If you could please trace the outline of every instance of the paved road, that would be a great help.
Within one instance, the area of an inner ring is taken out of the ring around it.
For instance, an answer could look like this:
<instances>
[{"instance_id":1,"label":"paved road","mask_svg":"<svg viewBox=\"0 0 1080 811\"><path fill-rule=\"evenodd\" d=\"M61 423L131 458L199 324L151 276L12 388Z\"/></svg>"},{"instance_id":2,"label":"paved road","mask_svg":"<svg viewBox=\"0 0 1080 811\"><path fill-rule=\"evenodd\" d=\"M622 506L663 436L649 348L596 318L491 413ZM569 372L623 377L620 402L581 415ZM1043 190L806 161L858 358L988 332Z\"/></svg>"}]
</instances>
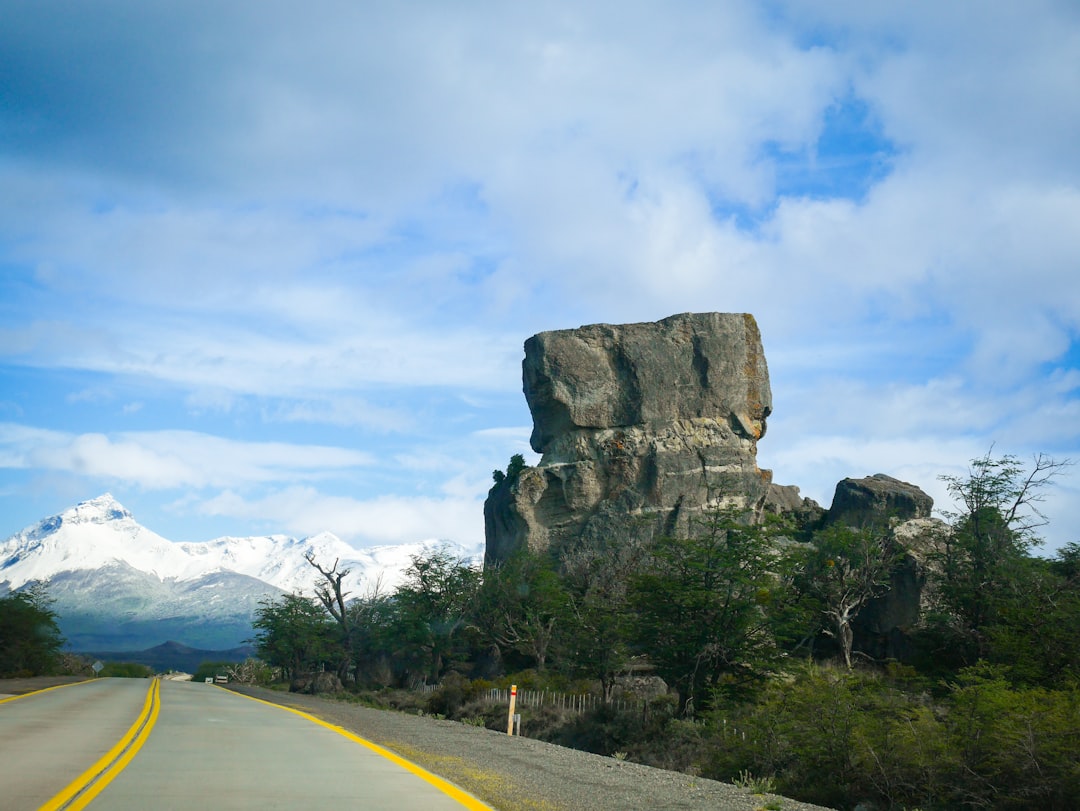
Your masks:
<instances>
[{"instance_id":1,"label":"paved road","mask_svg":"<svg viewBox=\"0 0 1080 811\"><path fill-rule=\"evenodd\" d=\"M130 761L87 806L93 811L142 808L293 809L317 807L403 811L457 811L487 807L439 780L356 738L304 716L205 684L161 682L160 709L148 732L134 740L144 742ZM141 680L103 680L28 696L0 706L0 809L35 809L66 786L129 731L144 708L148 682ZM9 768L7 754L13 749L26 751Z\"/></svg>"},{"instance_id":2,"label":"paved road","mask_svg":"<svg viewBox=\"0 0 1080 811\"><path fill-rule=\"evenodd\" d=\"M57 688L0 703L0 810L11 811L39 808L95 763L121 739L133 724L144 704L149 685L146 680L126 679L100 679Z\"/></svg>"}]
</instances>

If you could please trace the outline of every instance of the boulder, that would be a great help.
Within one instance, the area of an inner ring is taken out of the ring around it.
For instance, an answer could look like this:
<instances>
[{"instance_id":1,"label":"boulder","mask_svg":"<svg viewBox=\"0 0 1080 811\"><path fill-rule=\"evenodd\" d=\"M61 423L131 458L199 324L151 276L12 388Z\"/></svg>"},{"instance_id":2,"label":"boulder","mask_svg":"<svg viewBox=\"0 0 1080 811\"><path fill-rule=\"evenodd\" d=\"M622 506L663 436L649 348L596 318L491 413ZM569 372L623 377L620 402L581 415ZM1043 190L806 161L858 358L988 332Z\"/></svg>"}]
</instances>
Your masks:
<instances>
[{"instance_id":1,"label":"boulder","mask_svg":"<svg viewBox=\"0 0 1080 811\"><path fill-rule=\"evenodd\" d=\"M919 523L931 519L917 519L896 526L893 531L893 540L900 554L890 573L888 589L880 596L869 601L861 610L853 622L854 648L876 660L896 659L902 661L910 660L914 652L911 641L912 633L921 621L927 575L927 568L924 561L924 538L916 532L924 528ZM899 542L900 532L906 535L907 545Z\"/></svg>"},{"instance_id":2,"label":"boulder","mask_svg":"<svg viewBox=\"0 0 1080 811\"><path fill-rule=\"evenodd\" d=\"M929 517L933 507L933 499L916 486L882 474L875 474L869 477L858 479L847 478L838 483L826 519L828 523L840 523L859 528L875 525L885 526L894 523Z\"/></svg>"},{"instance_id":3,"label":"boulder","mask_svg":"<svg viewBox=\"0 0 1080 811\"><path fill-rule=\"evenodd\" d=\"M768 373L757 323L750 314L680 314L657 322L621 325L601 324L537 334L525 342L523 388L533 419L532 448L542 455L541 461L494 485L485 504L486 562L498 562L523 545L536 550L642 542L662 533L684 532L702 510L731 505L760 511L768 491L772 473L757 468L756 449L772 407Z\"/></svg>"},{"instance_id":4,"label":"boulder","mask_svg":"<svg viewBox=\"0 0 1080 811\"><path fill-rule=\"evenodd\" d=\"M330 693L340 693L345 689L337 675L329 672L322 671L316 673L302 674L293 679L290 685L290 692L303 693L314 695Z\"/></svg>"}]
</instances>

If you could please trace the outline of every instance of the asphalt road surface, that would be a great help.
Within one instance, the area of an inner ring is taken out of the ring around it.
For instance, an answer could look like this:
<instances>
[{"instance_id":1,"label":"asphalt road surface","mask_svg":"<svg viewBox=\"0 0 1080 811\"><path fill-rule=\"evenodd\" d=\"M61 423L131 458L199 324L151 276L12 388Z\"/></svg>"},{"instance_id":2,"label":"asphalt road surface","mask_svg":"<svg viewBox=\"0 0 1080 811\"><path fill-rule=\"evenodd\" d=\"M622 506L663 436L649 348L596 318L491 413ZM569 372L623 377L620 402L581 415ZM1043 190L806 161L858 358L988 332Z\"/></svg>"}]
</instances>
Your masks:
<instances>
[{"instance_id":1,"label":"asphalt road surface","mask_svg":"<svg viewBox=\"0 0 1080 811\"><path fill-rule=\"evenodd\" d=\"M103 679L31 694L0 703L0 810L90 808L94 811L142 809L281 809L328 808L405 811L456 811L489 808L448 783L345 731L308 716L204 684L166 681L159 684L147 680Z\"/></svg>"}]
</instances>

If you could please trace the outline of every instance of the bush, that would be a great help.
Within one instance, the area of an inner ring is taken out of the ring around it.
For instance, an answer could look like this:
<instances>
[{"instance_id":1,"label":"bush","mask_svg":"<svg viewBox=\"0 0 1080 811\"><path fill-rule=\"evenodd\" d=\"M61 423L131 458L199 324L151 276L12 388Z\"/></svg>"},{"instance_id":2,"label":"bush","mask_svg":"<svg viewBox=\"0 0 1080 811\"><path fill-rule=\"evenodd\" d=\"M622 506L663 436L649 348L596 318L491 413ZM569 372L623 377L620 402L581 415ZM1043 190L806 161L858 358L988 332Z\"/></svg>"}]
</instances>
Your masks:
<instances>
[{"instance_id":1,"label":"bush","mask_svg":"<svg viewBox=\"0 0 1080 811\"><path fill-rule=\"evenodd\" d=\"M627 752L635 743L640 743L642 736L642 728L637 713L619 711L610 706L601 706L577 714L568 722L562 724L551 731L550 736L542 739L564 746L611 757L617 751Z\"/></svg>"},{"instance_id":2,"label":"bush","mask_svg":"<svg viewBox=\"0 0 1080 811\"><path fill-rule=\"evenodd\" d=\"M779 792L798 799L836 807L849 807L864 800L884 808L919 807L925 810L971 808L1061 811L1074 807L1080 788L1080 692L1025 689L1009 685L998 670L984 665L963 670L941 699L931 699L927 693L902 692L875 675L809 666L787 681L772 682L757 703L712 714L703 747L704 775L729 782L744 773L774 779Z\"/></svg>"},{"instance_id":3,"label":"bush","mask_svg":"<svg viewBox=\"0 0 1080 811\"><path fill-rule=\"evenodd\" d=\"M154 671L151 667L141 664L129 662L106 662L98 675L104 677L141 678L147 678L154 675Z\"/></svg>"},{"instance_id":4,"label":"bush","mask_svg":"<svg viewBox=\"0 0 1080 811\"><path fill-rule=\"evenodd\" d=\"M1066 809L1075 807L1076 797L1080 796L1080 692L1073 690L1024 689L1011 687L996 669L983 664L962 671L952 691L950 711L945 721L947 739L956 768L957 797L977 799L984 804L995 803L1002 808Z\"/></svg>"},{"instance_id":5,"label":"bush","mask_svg":"<svg viewBox=\"0 0 1080 811\"><path fill-rule=\"evenodd\" d=\"M430 714L435 714L455 720L459 717L459 712L467 697L469 683L464 677L454 671L446 675L436 691L430 694L427 699L425 709Z\"/></svg>"},{"instance_id":6,"label":"bush","mask_svg":"<svg viewBox=\"0 0 1080 811\"><path fill-rule=\"evenodd\" d=\"M628 756L631 761L658 768L692 774L701 774L701 756L706 735L706 726L699 722L669 717L655 733L646 726L641 740L629 747Z\"/></svg>"}]
</instances>

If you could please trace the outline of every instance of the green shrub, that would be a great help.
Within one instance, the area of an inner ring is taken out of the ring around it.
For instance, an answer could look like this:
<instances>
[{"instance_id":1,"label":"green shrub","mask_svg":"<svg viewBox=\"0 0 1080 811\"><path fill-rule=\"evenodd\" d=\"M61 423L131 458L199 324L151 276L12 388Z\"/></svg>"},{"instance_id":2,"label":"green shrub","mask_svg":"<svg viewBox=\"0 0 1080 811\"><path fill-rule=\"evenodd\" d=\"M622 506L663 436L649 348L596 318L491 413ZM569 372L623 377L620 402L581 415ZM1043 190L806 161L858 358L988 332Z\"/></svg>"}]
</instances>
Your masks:
<instances>
[{"instance_id":1,"label":"green shrub","mask_svg":"<svg viewBox=\"0 0 1080 811\"><path fill-rule=\"evenodd\" d=\"M146 665L129 662L106 662L98 675L102 677L145 678L155 675L153 669Z\"/></svg>"},{"instance_id":2,"label":"green shrub","mask_svg":"<svg viewBox=\"0 0 1080 811\"><path fill-rule=\"evenodd\" d=\"M428 695L425 705L425 711L430 714L438 714L444 717L456 720L459 716L459 712L467 697L469 689L469 682L461 675L455 672L451 672L446 675L437 689Z\"/></svg>"}]
</instances>

